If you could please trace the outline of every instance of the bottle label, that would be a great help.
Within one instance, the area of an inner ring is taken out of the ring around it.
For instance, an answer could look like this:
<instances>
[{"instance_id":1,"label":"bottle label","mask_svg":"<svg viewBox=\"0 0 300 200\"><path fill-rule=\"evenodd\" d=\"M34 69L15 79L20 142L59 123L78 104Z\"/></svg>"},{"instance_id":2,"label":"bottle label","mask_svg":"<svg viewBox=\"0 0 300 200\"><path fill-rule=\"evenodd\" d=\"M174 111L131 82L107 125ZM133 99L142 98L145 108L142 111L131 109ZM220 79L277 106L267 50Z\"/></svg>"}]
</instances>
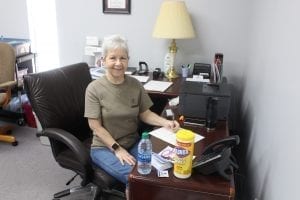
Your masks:
<instances>
[{"instance_id":1,"label":"bottle label","mask_svg":"<svg viewBox=\"0 0 300 200\"><path fill-rule=\"evenodd\" d=\"M189 150L181 147L175 147L176 151L175 149L176 153L176 154L178 158L179 159L183 159L188 156L189 156L190 152L189 154Z\"/></svg>"},{"instance_id":2,"label":"bottle label","mask_svg":"<svg viewBox=\"0 0 300 200\"><path fill-rule=\"evenodd\" d=\"M140 162L147 163L151 163L151 154L146 154L138 153L138 159Z\"/></svg>"}]
</instances>

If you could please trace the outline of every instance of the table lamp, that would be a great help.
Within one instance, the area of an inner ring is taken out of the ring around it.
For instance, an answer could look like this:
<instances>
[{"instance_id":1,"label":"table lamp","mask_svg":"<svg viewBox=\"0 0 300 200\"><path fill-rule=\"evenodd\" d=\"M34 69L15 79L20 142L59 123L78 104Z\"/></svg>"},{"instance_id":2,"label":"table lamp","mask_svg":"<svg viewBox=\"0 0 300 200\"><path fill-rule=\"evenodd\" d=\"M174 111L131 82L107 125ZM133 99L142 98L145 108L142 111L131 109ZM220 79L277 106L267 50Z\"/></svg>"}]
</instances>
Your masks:
<instances>
[{"instance_id":1,"label":"table lamp","mask_svg":"<svg viewBox=\"0 0 300 200\"><path fill-rule=\"evenodd\" d=\"M158 38L166 38L172 40L168 53L165 58L168 59L168 68L165 74L166 78L174 78L178 77L175 70L174 63L175 57L177 50L175 39L182 39L191 38L195 37L195 32L188 12L184 1L177 1L173 0L171 1L163 1L162 5L161 5L159 14L157 18L153 33L153 37Z\"/></svg>"}]
</instances>

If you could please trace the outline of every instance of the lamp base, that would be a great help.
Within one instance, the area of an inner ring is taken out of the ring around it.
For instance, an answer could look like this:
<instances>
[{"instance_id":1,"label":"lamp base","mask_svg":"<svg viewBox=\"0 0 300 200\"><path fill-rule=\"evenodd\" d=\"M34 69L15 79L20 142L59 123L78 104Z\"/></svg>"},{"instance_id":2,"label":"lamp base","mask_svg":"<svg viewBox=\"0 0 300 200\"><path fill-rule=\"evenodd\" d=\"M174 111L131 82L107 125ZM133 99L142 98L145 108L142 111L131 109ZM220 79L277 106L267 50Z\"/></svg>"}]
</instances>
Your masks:
<instances>
[{"instance_id":1,"label":"lamp base","mask_svg":"<svg viewBox=\"0 0 300 200\"><path fill-rule=\"evenodd\" d=\"M179 77L178 76L175 69L173 68L175 67L170 67L167 71L165 75L168 79L171 79Z\"/></svg>"}]
</instances>

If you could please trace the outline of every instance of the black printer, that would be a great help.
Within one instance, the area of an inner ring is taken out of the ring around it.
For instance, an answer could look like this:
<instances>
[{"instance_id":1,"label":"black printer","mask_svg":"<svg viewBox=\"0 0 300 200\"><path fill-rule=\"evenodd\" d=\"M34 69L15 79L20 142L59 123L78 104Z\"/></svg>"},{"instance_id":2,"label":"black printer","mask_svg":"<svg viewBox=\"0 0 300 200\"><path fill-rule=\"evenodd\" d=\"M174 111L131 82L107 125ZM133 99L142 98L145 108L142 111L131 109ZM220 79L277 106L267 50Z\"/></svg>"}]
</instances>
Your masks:
<instances>
[{"instance_id":1,"label":"black printer","mask_svg":"<svg viewBox=\"0 0 300 200\"><path fill-rule=\"evenodd\" d=\"M224 82L216 84L206 83L202 82L186 81L182 85L179 97L179 110L180 114L186 117L197 118L206 118L209 99L212 98L217 99L217 105L216 103L217 111L217 120L227 120L229 114L231 94L230 89L230 85Z\"/></svg>"}]
</instances>

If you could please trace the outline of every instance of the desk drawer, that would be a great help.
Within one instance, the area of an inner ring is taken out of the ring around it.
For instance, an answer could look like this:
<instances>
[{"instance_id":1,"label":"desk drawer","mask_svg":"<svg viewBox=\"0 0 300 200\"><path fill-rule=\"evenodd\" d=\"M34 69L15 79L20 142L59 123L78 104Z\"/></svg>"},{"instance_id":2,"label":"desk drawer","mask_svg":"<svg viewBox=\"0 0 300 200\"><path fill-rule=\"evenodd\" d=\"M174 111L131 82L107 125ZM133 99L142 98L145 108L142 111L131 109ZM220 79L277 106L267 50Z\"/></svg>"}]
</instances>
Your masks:
<instances>
[{"instance_id":1,"label":"desk drawer","mask_svg":"<svg viewBox=\"0 0 300 200\"><path fill-rule=\"evenodd\" d=\"M168 186L159 185L155 184L149 184L143 181L134 180L130 180L130 199L133 200L160 200L164 199L175 200L200 200L198 199L205 200L233 200L234 198L234 190L230 191L228 191L228 195L219 193L210 193L204 190L200 191L191 190L183 189L176 187L175 187L171 184Z\"/></svg>"}]
</instances>

